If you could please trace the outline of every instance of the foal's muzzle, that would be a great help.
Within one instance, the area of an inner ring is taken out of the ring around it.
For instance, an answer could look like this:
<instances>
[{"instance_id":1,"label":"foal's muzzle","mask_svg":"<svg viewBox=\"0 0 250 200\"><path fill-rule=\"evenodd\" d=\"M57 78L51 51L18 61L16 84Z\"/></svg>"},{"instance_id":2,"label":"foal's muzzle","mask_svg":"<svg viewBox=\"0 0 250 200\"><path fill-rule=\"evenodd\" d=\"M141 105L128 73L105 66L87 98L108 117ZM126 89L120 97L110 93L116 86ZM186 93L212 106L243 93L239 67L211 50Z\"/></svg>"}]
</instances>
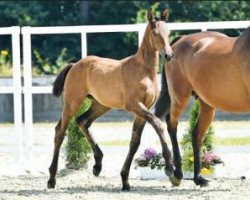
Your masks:
<instances>
[{"instance_id":1,"label":"foal's muzzle","mask_svg":"<svg viewBox=\"0 0 250 200\"><path fill-rule=\"evenodd\" d=\"M174 56L174 54L172 53L166 53L165 56L165 60L169 62L172 61L172 60Z\"/></svg>"}]
</instances>

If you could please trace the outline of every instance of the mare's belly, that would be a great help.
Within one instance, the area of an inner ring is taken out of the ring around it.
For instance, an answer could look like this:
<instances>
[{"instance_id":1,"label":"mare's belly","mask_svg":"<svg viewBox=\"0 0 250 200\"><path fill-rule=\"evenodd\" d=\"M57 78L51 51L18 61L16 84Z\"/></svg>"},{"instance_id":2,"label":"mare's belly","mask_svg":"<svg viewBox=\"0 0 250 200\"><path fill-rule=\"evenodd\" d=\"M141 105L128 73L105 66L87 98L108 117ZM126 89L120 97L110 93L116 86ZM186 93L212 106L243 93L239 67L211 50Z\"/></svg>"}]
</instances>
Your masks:
<instances>
[{"instance_id":1,"label":"mare's belly","mask_svg":"<svg viewBox=\"0 0 250 200\"><path fill-rule=\"evenodd\" d=\"M236 95L233 93L227 94L224 92L223 92L214 93L209 95L200 93L198 93L198 96L205 102L212 107L224 111L237 113L246 112L250 112L250 97L249 99L248 95L242 94L243 95L236 94Z\"/></svg>"}]
</instances>

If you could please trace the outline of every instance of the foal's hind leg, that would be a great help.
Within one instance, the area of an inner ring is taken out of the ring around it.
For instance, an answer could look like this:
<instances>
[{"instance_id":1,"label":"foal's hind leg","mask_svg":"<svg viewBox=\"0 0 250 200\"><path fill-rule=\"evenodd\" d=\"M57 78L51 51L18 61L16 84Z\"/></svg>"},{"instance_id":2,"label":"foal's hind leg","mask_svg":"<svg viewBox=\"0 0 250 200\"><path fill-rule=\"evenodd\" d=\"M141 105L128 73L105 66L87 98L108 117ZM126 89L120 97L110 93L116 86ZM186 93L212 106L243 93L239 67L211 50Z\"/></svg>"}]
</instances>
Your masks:
<instances>
[{"instance_id":1,"label":"foal's hind leg","mask_svg":"<svg viewBox=\"0 0 250 200\"><path fill-rule=\"evenodd\" d=\"M130 148L126 159L122 169L121 171L122 183L122 190L129 190L130 188L130 186L128 180L129 172L132 161L134 156L138 149L141 139L141 137L142 131L146 121L144 119L140 118L137 117L134 122L133 126L132 135L130 143Z\"/></svg>"},{"instance_id":2,"label":"foal's hind leg","mask_svg":"<svg viewBox=\"0 0 250 200\"><path fill-rule=\"evenodd\" d=\"M200 106L200 113L199 118L194 131L193 134L193 141L194 161L194 181L196 185L205 186L209 185L208 184L208 181L204 178L202 177L201 172L201 167L200 152L205 134L207 129L213 120L215 111L216 110L205 103L200 99L199 98Z\"/></svg>"},{"instance_id":3,"label":"foal's hind leg","mask_svg":"<svg viewBox=\"0 0 250 200\"><path fill-rule=\"evenodd\" d=\"M160 119L158 118L149 111L143 103L139 102L138 101L137 105L131 106L131 111L132 111L138 116L144 119L152 125L159 137L161 143L162 149L162 154L165 161L166 166L165 167L165 172L168 177L169 177L171 182L172 182L174 177L173 175L174 169L173 171L173 166L172 162L171 153L167 145L166 140L164 134L164 130Z\"/></svg>"},{"instance_id":4,"label":"foal's hind leg","mask_svg":"<svg viewBox=\"0 0 250 200\"><path fill-rule=\"evenodd\" d=\"M94 99L92 99L92 100L91 106L88 111L84 113L75 120L85 135L90 144L93 151L95 160L95 164L93 167L93 173L95 176L99 176L100 173L102 168L102 162L103 154L97 143L95 141L89 129L93 121L106 112L111 109L101 104Z\"/></svg>"},{"instance_id":5,"label":"foal's hind leg","mask_svg":"<svg viewBox=\"0 0 250 200\"><path fill-rule=\"evenodd\" d=\"M62 116L55 128L54 148L54 150L52 162L49 169L50 174L50 178L47 184L48 188L54 188L56 184L56 175L58 167L58 160L60 148L65 136L68 125L69 122L73 115L76 113L82 102L83 101L73 101L69 104L66 100L63 107Z\"/></svg>"}]
</instances>

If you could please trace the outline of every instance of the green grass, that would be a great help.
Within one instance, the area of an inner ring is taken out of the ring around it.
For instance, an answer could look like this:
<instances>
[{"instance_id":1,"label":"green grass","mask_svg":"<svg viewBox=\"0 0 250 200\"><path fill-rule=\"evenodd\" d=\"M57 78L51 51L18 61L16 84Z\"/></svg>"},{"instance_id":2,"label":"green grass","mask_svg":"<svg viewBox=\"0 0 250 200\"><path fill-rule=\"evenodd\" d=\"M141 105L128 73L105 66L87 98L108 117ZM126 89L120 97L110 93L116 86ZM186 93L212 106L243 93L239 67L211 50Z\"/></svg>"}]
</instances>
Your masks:
<instances>
[{"instance_id":1,"label":"green grass","mask_svg":"<svg viewBox=\"0 0 250 200\"><path fill-rule=\"evenodd\" d=\"M110 146L125 146L129 145L129 142L131 141L127 140L115 140L111 141L106 141L100 142L101 145Z\"/></svg>"},{"instance_id":2,"label":"green grass","mask_svg":"<svg viewBox=\"0 0 250 200\"><path fill-rule=\"evenodd\" d=\"M243 137L239 138L215 138L215 145L218 146L250 146L250 137Z\"/></svg>"},{"instance_id":3,"label":"green grass","mask_svg":"<svg viewBox=\"0 0 250 200\"><path fill-rule=\"evenodd\" d=\"M214 146L250 146L250 137L242 137L240 138L215 138L214 144L216 145ZM130 140L111 140L113 141L108 141L100 142L101 145L112 146L125 146L129 145ZM158 141L156 141L156 145L160 145L160 142ZM170 140L167 140L167 142L170 146Z\"/></svg>"}]
</instances>

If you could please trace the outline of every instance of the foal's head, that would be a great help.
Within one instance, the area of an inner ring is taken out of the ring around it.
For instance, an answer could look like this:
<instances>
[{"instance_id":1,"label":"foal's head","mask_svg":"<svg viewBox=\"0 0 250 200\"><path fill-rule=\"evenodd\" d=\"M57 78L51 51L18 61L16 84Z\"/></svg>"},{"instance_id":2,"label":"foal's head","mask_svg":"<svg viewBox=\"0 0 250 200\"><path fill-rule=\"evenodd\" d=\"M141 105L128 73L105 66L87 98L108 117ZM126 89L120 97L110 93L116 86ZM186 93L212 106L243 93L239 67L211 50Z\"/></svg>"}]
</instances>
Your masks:
<instances>
[{"instance_id":1,"label":"foal's head","mask_svg":"<svg viewBox=\"0 0 250 200\"><path fill-rule=\"evenodd\" d=\"M167 9L162 13L161 18L158 18L154 16L152 11L151 8L148 12L147 17L149 22L148 27L148 38L151 46L157 50L162 53L164 53L165 58L167 61L171 61L174 55L169 43L169 39L170 31L167 27L165 22L168 20L169 13Z\"/></svg>"}]
</instances>

